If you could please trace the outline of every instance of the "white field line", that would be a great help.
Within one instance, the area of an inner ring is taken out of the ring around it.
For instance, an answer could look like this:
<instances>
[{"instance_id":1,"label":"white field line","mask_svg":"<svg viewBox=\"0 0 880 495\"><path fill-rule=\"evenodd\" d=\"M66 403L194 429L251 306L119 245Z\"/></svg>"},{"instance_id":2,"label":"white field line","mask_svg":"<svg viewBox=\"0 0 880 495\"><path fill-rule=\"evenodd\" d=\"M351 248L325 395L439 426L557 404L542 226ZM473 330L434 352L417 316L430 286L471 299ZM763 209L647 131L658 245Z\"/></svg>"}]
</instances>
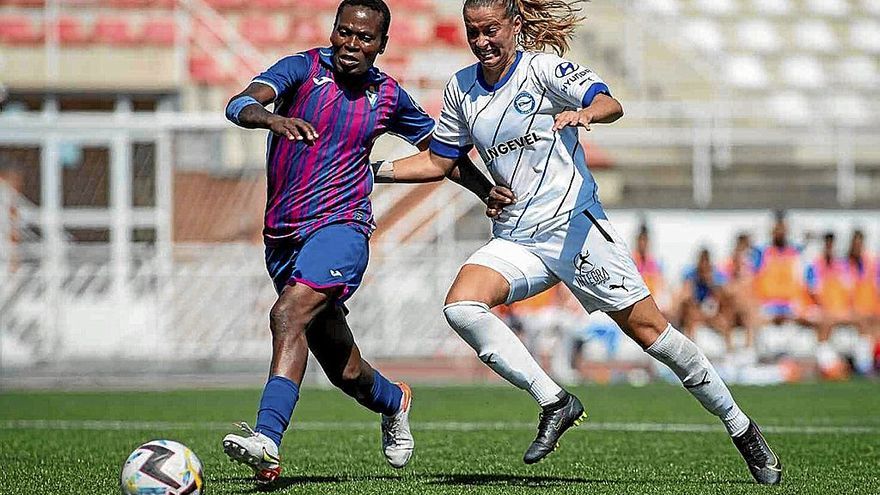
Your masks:
<instances>
[{"instance_id":1,"label":"white field line","mask_svg":"<svg viewBox=\"0 0 880 495\"><path fill-rule=\"evenodd\" d=\"M113 431L136 430L231 430L235 428L232 423L218 422L186 422L107 420L0 420L0 430L109 430ZM665 432L716 433L724 431L720 424L631 423L620 422L587 422L574 430L633 432ZM535 429L536 424L523 422L431 422L412 422L412 428L417 431L449 431L456 432L479 431L531 431ZM821 426L799 425L777 426L762 426L762 430L770 433L813 434L880 434L880 426ZM346 422L294 421L291 426L296 430L329 431L337 430L356 431L379 430L379 422L368 422L360 421Z\"/></svg>"}]
</instances>

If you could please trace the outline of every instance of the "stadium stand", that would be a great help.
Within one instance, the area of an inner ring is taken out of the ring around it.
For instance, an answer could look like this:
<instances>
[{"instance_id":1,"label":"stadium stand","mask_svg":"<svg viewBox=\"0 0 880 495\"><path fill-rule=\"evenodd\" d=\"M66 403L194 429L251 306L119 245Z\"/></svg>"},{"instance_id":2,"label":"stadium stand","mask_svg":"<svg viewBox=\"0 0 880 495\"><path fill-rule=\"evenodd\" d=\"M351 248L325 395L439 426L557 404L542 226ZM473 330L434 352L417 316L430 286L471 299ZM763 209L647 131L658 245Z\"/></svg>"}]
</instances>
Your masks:
<instances>
[{"instance_id":1,"label":"stadium stand","mask_svg":"<svg viewBox=\"0 0 880 495\"><path fill-rule=\"evenodd\" d=\"M153 46L170 47L174 45L177 35L175 19L171 18L156 17L145 20L142 26L140 41L149 46Z\"/></svg>"},{"instance_id":2,"label":"stadium stand","mask_svg":"<svg viewBox=\"0 0 880 495\"><path fill-rule=\"evenodd\" d=\"M95 21L92 41L96 43L114 46L127 46L136 43L137 39L133 34L128 19L121 17L99 17Z\"/></svg>"},{"instance_id":3,"label":"stadium stand","mask_svg":"<svg viewBox=\"0 0 880 495\"><path fill-rule=\"evenodd\" d=\"M44 34L40 28L35 24L30 16L20 15L12 15L4 17L0 17L0 42L11 45L33 45L42 43L44 40Z\"/></svg>"},{"instance_id":4,"label":"stadium stand","mask_svg":"<svg viewBox=\"0 0 880 495\"><path fill-rule=\"evenodd\" d=\"M49 29L57 29L57 34L60 44L69 46L74 45L80 45L88 43L92 41L91 32L87 26L88 21L84 18L76 16L65 16L59 18L56 25L49 25Z\"/></svg>"}]
</instances>

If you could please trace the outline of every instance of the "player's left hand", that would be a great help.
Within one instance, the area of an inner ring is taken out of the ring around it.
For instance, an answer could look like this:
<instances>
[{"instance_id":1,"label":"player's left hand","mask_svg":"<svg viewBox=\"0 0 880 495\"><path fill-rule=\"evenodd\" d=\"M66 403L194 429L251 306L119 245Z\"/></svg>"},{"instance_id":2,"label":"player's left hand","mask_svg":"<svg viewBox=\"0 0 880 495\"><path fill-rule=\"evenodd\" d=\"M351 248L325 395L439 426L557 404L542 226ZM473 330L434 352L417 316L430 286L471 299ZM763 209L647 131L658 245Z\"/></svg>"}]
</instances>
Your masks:
<instances>
[{"instance_id":1,"label":"player's left hand","mask_svg":"<svg viewBox=\"0 0 880 495\"><path fill-rule=\"evenodd\" d=\"M508 188L504 186L499 186L495 185L490 191L488 197L484 199L487 205L486 214L488 218L497 218L502 212L505 207L516 202L517 199L514 193Z\"/></svg>"},{"instance_id":2,"label":"player's left hand","mask_svg":"<svg viewBox=\"0 0 880 495\"><path fill-rule=\"evenodd\" d=\"M555 116L555 122L552 130L555 132L560 130L567 126L580 127L584 127L587 131L591 130L590 125L593 118L592 114L584 109L577 111L564 111Z\"/></svg>"}]
</instances>

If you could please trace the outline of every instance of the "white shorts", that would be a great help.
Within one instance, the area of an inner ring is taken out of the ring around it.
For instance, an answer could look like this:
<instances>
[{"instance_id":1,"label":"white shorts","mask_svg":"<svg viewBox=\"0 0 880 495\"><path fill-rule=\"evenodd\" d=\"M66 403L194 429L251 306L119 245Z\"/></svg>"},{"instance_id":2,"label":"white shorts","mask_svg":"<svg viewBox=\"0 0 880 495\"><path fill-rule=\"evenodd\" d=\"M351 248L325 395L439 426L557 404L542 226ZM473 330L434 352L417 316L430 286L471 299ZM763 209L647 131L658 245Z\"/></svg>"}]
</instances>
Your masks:
<instances>
[{"instance_id":1,"label":"white shorts","mask_svg":"<svg viewBox=\"0 0 880 495\"><path fill-rule=\"evenodd\" d=\"M622 310L651 295L637 269L626 244L608 220L599 202L586 211L573 217L569 223L529 240L512 241L496 237L473 254L465 263L485 266L501 274L511 284L507 304L525 299L544 291L561 281L565 284L588 312L601 311L606 313Z\"/></svg>"}]
</instances>

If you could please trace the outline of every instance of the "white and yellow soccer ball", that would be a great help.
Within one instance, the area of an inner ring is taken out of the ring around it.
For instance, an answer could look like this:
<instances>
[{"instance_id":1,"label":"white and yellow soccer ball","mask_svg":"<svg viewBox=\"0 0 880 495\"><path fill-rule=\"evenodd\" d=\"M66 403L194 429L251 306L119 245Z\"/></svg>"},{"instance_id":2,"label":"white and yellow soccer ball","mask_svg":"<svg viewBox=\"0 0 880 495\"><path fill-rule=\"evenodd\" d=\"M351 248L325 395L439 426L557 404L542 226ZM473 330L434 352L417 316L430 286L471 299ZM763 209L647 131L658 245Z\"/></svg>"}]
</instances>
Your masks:
<instances>
[{"instance_id":1,"label":"white and yellow soccer ball","mask_svg":"<svg viewBox=\"0 0 880 495\"><path fill-rule=\"evenodd\" d=\"M191 450L180 443L168 440L154 440L140 446L129 455L124 464L121 475L121 491L123 495L199 495L204 494L205 487L201 462Z\"/></svg>"}]
</instances>

